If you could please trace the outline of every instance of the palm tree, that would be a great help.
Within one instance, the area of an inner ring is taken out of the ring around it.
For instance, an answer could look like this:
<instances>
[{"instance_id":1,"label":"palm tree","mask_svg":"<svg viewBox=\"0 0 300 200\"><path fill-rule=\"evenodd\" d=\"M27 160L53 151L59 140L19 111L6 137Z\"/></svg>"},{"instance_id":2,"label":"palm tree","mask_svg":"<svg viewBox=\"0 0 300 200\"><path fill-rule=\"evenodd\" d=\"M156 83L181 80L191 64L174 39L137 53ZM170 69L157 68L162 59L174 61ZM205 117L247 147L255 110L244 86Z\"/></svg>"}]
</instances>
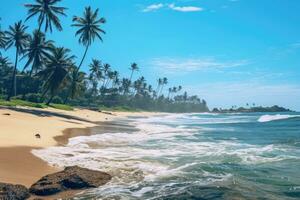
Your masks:
<instances>
[{"instance_id":1,"label":"palm tree","mask_svg":"<svg viewBox=\"0 0 300 200\"><path fill-rule=\"evenodd\" d=\"M16 23L15 22L14 26L9 26L9 31L7 31L5 32L7 36L7 47L5 48L9 48L13 46L16 48L15 61L13 75L11 83L11 87L10 92L7 98L7 100L11 100L10 99L13 94L16 95L16 75L18 62L18 58L24 51L27 45L29 37L29 35L25 32L28 27L24 25L23 25L22 21L20 21Z\"/></svg>"},{"instance_id":2,"label":"palm tree","mask_svg":"<svg viewBox=\"0 0 300 200\"><path fill-rule=\"evenodd\" d=\"M5 33L6 32L2 32L0 29L0 48L5 48L7 40Z\"/></svg>"},{"instance_id":3,"label":"palm tree","mask_svg":"<svg viewBox=\"0 0 300 200\"><path fill-rule=\"evenodd\" d=\"M86 79L85 75L87 75L83 72L79 72L77 76L77 74L75 74L76 70L73 70L72 73L70 84L71 83L75 82L75 85L74 83L72 88L71 92L72 90L70 97L73 99L79 96L85 91L86 85Z\"/></svg>"},{"instance_id":4,"label":"palm tree","mask_svg":"<svg viewBox=\"0 0 300 200\"><path fill-rule=\"evenodd\" d=\"M158 82L157 88L156 91L156 95L160 94L159 93L160 86L162 85L163 81L160 77L157 82Z\"/></svg>"},{"instance_id":5,"label":"palm tree","mask_svg":"<svg viewBox=\"0 0 300 200\"><path fill-rule=\"evenodd\" d=\"M90 76L90 80L92 80L98 82L102 77L102 66L101 61L96 59L92 59L92 63L89 66Z\"/></svg>"},{"instance_id":6,"label":"palm tree","mask_svg":"<svg viewBox=\"0 0 300 200\"><path fill-rule=\"evenodd\" d=\"M129 93L130 85L131 85L131 81L129 79L125 78L123 78L121 82L122 85L123 95L125 95Z\"/></svg>"},{"instance_id":7,"label":"palm tree","mask_svg":"<svg viewBox=\"0 0 300 200\"><path fill-rule=\"evenodd\" d=\"M53 41L49 40L46 40L45 35L45 34L37 30L35 30L32 37L30 37L28 46L25 50L25 54L24 54L23 58L28 57L28 60L25 65L23 71L31 64L31 68L29 76L31 76L34 70L36 73L43 65L45 60L50 56L50 51L54 48L53 45Z\"/></svg>"},{"instance_id":8,"label":"palm tree","mask_svg":"<svg viewBox=\"0 0 300 200\"><path fill-rule=\"evenodd\" d=\"M170 97L171 92L172 94L172 88L169 88L168 91L168 100Z\"/></svg>"},{"instance_id":9,"label":"palm tree","mask_svg":"<svg viewBox=\"0 0 300 200\"><path fill-rule=\"evenodd\" d=\"M76 56L69 56L70 50L62 47L59 48L53 48L53 49L50 56L47 61L45 67L45 69L41 71L37 74L38 76L45 80L44 86L44 90L43 97L49 90L50 92L50 97L48 101L47 100L47 105L49 105L66 77L67 77L69 70L73 64L73 60Z\"/></svg>"},{"instance_id":10,"label":"palm tree","mask_svg":"<svg viewBox=\"0 0 300 200\"><path fill-rule=\"evenodd\" d=\"M11 74L12 74L13 69L12 65L10 61L7 57L4 57L0 55L0 87L0 94L4 94L6 92L7 88L7 83L9 82Z\"/></svg>"},{"instance_id":11,"label":"palm tree","mask_svg":"<svg viewBox=\"0 0 300 200\"><path fill-rule=\"evenodd\" d=\"M162 80L162 82L161 86L162 84L161 89L159 94L161 94L163 90L164 86L168 84L168 80L165 76Z\"/></svg>"},{"instance_id":12,"label":"palm tree","mask_svg":"<svg viewBox=\"0 0 300 200\"><path fill-rule=\"evenodd\" d=\"M130 68L131 72L130 81L132 81L132 79L134 71L138 71L139 69L138 65L136 63L132 63Z\"/></svg>"},{"instance_id":13,"label":"palm tree","mask_svg":"<svg viewBox=\"0 0 300 200\"><path fill-rule=\"evenodd\" d=\"M103 69L104 77L102 86L103 88L106 84L107 80L105 80L109 77L108 76L109 71L110 73L111 67L110 65L106 63L105 65L104 63Z\"/></svg>"},{"instance_id":14,"label":"palm tree","mask_svg":"<svg viewBox=\"0 0 300 200\"><path fill-rule=\"evenodd\" d=\"M98 38L101 41L103 41L102 36L99 34L105 34L105 31L101 29L101 25L105 23L107 21L103 18L98 19L98 15L99 9L97 9L93 12L90 6L85 8L84 16L82 17L74 16L73 19L74 24L72 24L72 26L80 28L78 29L75 35L80 37L79 38L79 43L84 45L86 49L78 67L75 72L78 73L82 65L87 53L90 46L94 40ZM67 100L69 95L71 91L70 91L73 86L71 86L67 95L66 102Z\"/></svg>"},{"instance_id":15,"label":"palm tree","mask_svg":"<svg viewBox=\"0 0 300 200\"><path fill-rule=\"evenodd\" d=\"M98 19L98 15L99 9L97 9L93 12L90 6L85 8L84 16L82 17L74 16L73 19L74 24L72 24L72 26L80 28L78 29L75 35L80 37L79 38L79 43L84 45L86 48L84 54L78 67L77 72L80 68L86 56L88 49L94 40L98 38L101 41L103 41L102 36L99 34L105 34L105 31L101 29L101 25L105 23L107 21L103 18Z\"/></svg>"},{"instance_id":16,"label":"palm tree","mask_svg":"<svg viewBox=\"0 0 300 200\"><path fill-rule=\"evenodd\" d=\"M28 8L28 16L26 19L26 21L31 18L37 15L38 15L38 30L40 31L43 24L44 22L45 24L45 31L46 33L49 28L51 33L52 31L52 23L60 32L63 29L61 25L59 20L58 15L66 16L67 15L63 12L67 9L63 7L56 6L57 3L61 1L62 0L35 0L36 4L25 4L25 7Z\"/></svg>"}]
</instances>

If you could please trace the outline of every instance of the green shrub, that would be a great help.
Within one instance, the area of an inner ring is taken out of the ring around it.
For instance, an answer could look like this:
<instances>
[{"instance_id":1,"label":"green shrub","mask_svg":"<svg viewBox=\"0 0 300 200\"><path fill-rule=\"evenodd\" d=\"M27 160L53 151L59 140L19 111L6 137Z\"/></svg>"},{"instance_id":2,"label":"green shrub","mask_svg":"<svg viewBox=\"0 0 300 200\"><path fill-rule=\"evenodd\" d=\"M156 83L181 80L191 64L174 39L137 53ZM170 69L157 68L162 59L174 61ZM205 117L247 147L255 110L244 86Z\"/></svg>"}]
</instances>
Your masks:
<instances>
[{"instance_id":1,"label":"green shrub","mask_svg":"<svg viewBox=\"0 0 300 200\"><path fill-rule=\"evenodd\" d=\"M42 98L41 94L33 93L28 93L30 94L26 94L25 99L30 102L38 103L42 103Z\"/></svg>"},{"instance_id":2,"label":"green shrub","mask_svg":"<svg viewBox=\"0 0 300 200\"><path fill-rule=\"evenodd\" d=\"M59 96L55 96L52 101L54 104L62 104L63 102L63 101Z\"/></svg>"}]
</instances>

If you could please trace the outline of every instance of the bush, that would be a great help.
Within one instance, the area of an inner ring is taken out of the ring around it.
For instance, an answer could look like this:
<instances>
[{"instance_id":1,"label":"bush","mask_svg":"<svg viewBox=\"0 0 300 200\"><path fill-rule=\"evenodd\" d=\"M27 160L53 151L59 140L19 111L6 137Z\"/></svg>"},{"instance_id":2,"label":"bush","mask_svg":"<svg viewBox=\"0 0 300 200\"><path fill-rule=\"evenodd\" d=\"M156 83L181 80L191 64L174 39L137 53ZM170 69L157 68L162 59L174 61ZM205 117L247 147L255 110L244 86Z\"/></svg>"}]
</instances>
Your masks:
<instances>
[{"instance_id":1,"label":"bush","mask_svg":"<svg viewBox=\"0 0 300 200\"><path fill-rule=\"evenodd\" d=\"M54 104L62 104L63 102L62 98L58 97L60 96L55 96L52 101Z\"/></svg>"},{"instance_id":2,"label":"bush","mask_svg":"<svg viewBox=\"0 0 300 200\"><path fill-rule=\"evenodd\" d=\"M28 93L30 94L26 94L25 99L30 102L38 103L42 103L42 98L41 94L33 93Z\"/></svg>"}]
</instances>

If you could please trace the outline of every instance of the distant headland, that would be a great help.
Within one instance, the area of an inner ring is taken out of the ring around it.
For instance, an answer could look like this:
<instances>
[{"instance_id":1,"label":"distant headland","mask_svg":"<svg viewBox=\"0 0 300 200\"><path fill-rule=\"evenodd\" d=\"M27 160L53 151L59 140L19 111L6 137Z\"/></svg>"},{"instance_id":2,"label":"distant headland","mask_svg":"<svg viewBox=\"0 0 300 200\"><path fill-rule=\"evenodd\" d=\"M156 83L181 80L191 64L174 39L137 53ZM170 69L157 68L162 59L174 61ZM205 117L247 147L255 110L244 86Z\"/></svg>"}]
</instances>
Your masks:
<instances>
[{"instance_id":1,"label":"distant headland","mask_svg":"<svg viewBox=\"0 0 300 200\"><path fill-rule=\"evenodd\" d=\"M237 108L223 109L214 108L212 111L212 112L217 113L230 113L243 112L241 113L250 112L295 112L291 110L283 107L277 106L279 105L273 105L275 106L267 107L262 107L262 106L247 108L241 107Z\"/></svg>"}]
</instances>

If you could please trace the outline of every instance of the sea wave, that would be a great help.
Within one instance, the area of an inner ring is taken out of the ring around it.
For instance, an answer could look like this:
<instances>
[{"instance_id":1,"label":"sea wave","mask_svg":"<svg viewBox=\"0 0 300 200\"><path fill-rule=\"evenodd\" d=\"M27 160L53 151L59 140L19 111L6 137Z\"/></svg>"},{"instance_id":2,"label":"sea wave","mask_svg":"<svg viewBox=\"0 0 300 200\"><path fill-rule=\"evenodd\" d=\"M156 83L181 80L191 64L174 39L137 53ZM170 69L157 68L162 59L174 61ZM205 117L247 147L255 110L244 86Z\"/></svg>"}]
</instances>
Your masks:
<instances>
[{"instance_id":1,"label":"sea wave","mask_svg":"<svg viewBox=\"0 0 300 200\"><path fill-rule=\"evenodd\" d=\"M139 130L132 132L128 132L106 133L88 136L82 136L71 138L66 146L59 146L42 149L33 150L32 153L37 156L46 161L51 165L62 167L73 165L75 164L87 168L108 172L113 176L113 180L108 184L91 192L92 197L99 195L109 198L113 194L126 199L134 197L138 199L144 198L146 194L157 197L161 193L168 194L172 194L175 188L185 190L185 186L214 184L230 181L234 175L231 171L224 170L221 166L235 164L248 166L261 165L271 165L274 163L290 159L299 160L300 151L286 144L250 144L244 143L232 136L226 140L218 140L208 137L211 128L223 129L232 127L224 127L212 126L214 127L189 126L186 122L185 118L190 116L183 114L177 114L175 115L133 119L128 122ZM255 121L258 116L248 118L241 116L227 116L227 122L238 121ZM224 121L222 117L211 121L216 122ZM200 116L198 120L205 116Z\"/></svg>"},{"instance_id":2,"label":"sea wave","mask_svg":"<svg viewBox=\"0 0 300 200\"><path fill-rule=\"evenodd\" d=\"M300 117L300 115L287 115L278 114L274 115L265 115L261 116L258 120L258 122L268 122L278 120L282 120L292 118Z\"/></svg>"}]
</instances>

